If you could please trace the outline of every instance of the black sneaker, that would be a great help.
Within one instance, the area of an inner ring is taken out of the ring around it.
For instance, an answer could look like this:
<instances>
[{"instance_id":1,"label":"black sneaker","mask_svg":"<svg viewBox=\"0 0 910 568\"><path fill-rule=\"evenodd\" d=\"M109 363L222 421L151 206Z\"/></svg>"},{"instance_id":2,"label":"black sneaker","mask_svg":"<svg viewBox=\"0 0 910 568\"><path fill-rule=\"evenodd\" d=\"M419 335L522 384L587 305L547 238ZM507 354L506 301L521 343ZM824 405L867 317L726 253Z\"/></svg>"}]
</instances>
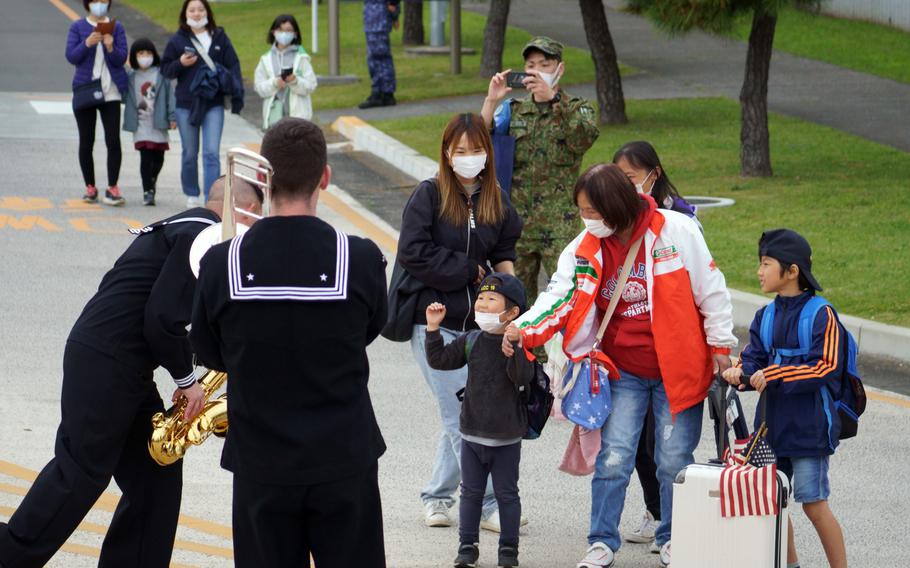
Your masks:
<instances>
[{"instance_id":1,"label":"black sneaker","mask_svg":"<svg viewBox=\"0 0 910 568\"><path fill-rule=\"evenodd\" d=\"M122 196L119 190L119 187L115 185L110 187L106 190L105 195L102 199L103 203L112 206L121 206L125 204L125 200Z\"/></svg>"},{"instance_id":2,"label":"black sneaker","mask_svg":"<svg viewBox=\"0 0 910 568\"><path fill-rule=\"evenodd\" d=\"M463 543L459 545L457 556L454 562L454 568L476 568L479 555L479 549L477 544Z\"/></svg>"},{"instance_id":3,"label":"black sneaker","mask_svg":"<svg viewBox=\"0 0 910 568\"><path fill-rule=\"evenodd\" d=\"M145 191L143 195L143 205L148 206L155 206L155 191L151 190L149 191Z\"/></svg>"},{"instance_id":4,"label":"black sneaker","mask_svg":"<svg viewBox=\"0 0 910 568\"><path fill-rule=\"evenodd\" d=\"M370 95L367 99L358 105L358 108L363 109L385 106L384 101L383 95L377 94L375 93Z\"/></svg>"},{"instance_id":5,"label":"black sneaker","mask_svg":"<svg viewBox=\"0 0 910 568\"><path fill-rule=\"evenodd\" d=\"M96 203L98 199L98 191L94 185L90 185L86 187L86 191L82 198L83 201L87 203Z\"/></svg>"},{"instance_id":6,"label":"black sneaker","mask_svg":"<svg viewBox=\"0 0 910 568\"><path fill-rule=\"evenodd\" d=\"M517 547L507 546L500 546L498 550L498 566L501 568L510 568L519 566L518 557L518 551Z\"/></svg>"},{"instance_id":7,"label":"black sneaker","mask_svg":"<svg viewBox=\"0 0 910 568\"><path fill-rule=\"evenodd\" d=\"M397 103L393 93L387 93L382 95L382 102L383 106L395 106Z\"/></svg>"}]
</instances>

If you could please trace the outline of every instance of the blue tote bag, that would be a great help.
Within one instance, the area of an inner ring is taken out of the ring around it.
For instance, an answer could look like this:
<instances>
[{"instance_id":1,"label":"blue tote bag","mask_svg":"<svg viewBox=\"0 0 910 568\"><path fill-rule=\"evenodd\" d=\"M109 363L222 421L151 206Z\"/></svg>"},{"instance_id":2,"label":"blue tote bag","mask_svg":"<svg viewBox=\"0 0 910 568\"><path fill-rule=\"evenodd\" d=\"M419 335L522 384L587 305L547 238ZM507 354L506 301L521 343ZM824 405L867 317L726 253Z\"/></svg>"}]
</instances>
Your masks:
<instances>
[{"instance_id":1,"label":"blue tote bag","mask_svg":"<svg viewBox=\"0 0 910 568\"><path fill-rule=\"evenodd\" d=\"M583 428L590 430L602 428L612 409L611 394L608 371L599 363L598 351L608 324L616 308L625 286L633 263L640 249L644 237L640 237L630 248L620 272L619 278L589 354L580 360L570 362L562 383L562 412L572 422Z\"/></svg>"}]
</instances>

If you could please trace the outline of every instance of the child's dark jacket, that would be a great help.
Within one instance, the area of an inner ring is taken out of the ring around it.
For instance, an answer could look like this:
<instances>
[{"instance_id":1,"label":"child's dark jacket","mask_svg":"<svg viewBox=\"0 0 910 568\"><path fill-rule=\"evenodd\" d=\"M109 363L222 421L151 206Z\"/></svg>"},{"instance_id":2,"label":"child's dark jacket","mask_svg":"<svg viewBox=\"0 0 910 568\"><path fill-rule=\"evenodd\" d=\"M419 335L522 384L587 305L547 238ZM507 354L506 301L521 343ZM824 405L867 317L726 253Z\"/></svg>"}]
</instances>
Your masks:
<instances>
[{"instance_id":1,"label":"child's dark jacket","mask_svg":"<svg viewBox=\"0 0 910 568\"><path fill-rule=\"evenodd\" d=\"M523 437L527 432L527 391L534 372L533 362L528 360L521 349L516 349L514 357L508 358L502 353L502 335L495 335L484 332L471 332L463 334L446 346L439 331L426 331L426 353L430 367L440 370L452 370L468 365L468 376L460 418L460 429L462 434L471 436L501 440L506 440ZM471 334L477 335L469 354L466 356L466 341Z\"/></svg>"},{"instance_id":2,"label":"child's dark jacket","mask_svg":"<svg viewBox=\"0 0 910 568\"><path fill-rule=\"evenodd\" d=\"M827 306L818 311L812 329L811 346L807 355L781 358L780 364L774 364L773 355L766 353L761 340L760 329L765 307L757 312L750 329L750 342L740 355L743 374L742 382L748 386L749 379L757 370L763 370L767 381L767 402L766 419L770 444L779 457L807 457L833 454L838 444L840 421L835 402L841 395L841 382L845 367L845 335L833 307ZM774 348L795 349L799 347L798 324L801 310L812 295L807 292L795 297L775 297L776 312L772 334ZM756 413L756 427L761 423L761 415Z\"/></svg>"}]
</instances>

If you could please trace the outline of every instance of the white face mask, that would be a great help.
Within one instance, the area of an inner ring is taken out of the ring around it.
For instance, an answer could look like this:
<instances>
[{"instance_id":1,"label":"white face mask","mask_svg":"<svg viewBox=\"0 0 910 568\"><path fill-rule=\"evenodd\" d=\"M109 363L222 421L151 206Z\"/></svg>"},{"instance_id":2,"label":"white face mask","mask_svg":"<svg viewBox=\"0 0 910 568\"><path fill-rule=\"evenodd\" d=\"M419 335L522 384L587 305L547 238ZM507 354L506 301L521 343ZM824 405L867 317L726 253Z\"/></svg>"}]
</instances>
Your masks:
<instances>
[{"instance_id":1,"label":"white face mask","mask_svg":"<svg viewBox=\"0 0 910 568\"><path fill-rule=\"evenodd\" d=\"M560 77L555 73L551 73L539 72L540 78L544 80L549 86L552 90L558 84Z\"/></svg>"},{"instance_id":2,"label":"white face mask","mask_svg":"<svg viewBox=\"0 0 910 568\"><path fill-rule=\"evenodd\" d=\"M648 180L654 172L653 168L648 174L644 180L640 183L635 184L636 189L639 194L644 194L651 195L651 190L644 192L644 185ZM651 188L653 191L653 183Z\"/></svg>"},{"instance_id":3,"label":"white face mask","mask_svg":"<svg viewBox=\"0 0 910 568\"><path fill-rule=\"evenodd\" d=\"M276 31L274 35L276 42L280 45L287 46L291 44L294 40L296 36L295 32L283 31Z\"/></svg>"},{"instance_id":4,"label":"white face mask","mask_svg":"<svg viewBox=\"0 0 910 568\"><path fill-rule=\"evenodd\" d=\"M152 65L154 61L154 57L150 56L143 56L141 57L137 57L137 63L141 69L148 69Z\"/></svg>"},{"instance_id":5,"label":"white face mask","mask_svg":"<svg viewBox=\"0 0 910 568\"><path fill-rule=\"evenodd\" d=\"M452 168L458 176L468 179L472 179L478 176L480 172L484 170L487 158L487 153L468 156L457 156L452 159Z\"/></svg>"},{"instance_id":6,"label":"white face mask","mask_svg":"<svg viewBox=\"0 0 910 568\"><path fill-rule=\"evenodd\" d=\"M607 238L611 236L615 233L615 229L605 224L603 220L599 219L591 219L583 218L586 230L596 237L601 238Z\"/></svg>"},{"instance_id":7,"label":"white face mask","mask_svg":"<svg viewBox=\"0 0 910 568\"><path fill-rule=\"evenodd\" d=\"M97 18L103 18L107 15L108 9L108 4L101 2L93 2L89 4L89 8L92 15Z\"/></svg>"},{"instance_id":8,"label":"white face mask","mask_svg":"<svg viewBox=\"0 0 910 568\"><path fill-rule=\"evenodd\" d=\"M204 16L201 20L196 20L188 19L187 22L188 26L196 30L204 28L208 25L208 18Z\"/></svg>"},{"instance_id":9,"label":"white face mask","mask_svg":"<svg viewBox=\"0 0 910 568\"><path fill-rule=\"evenodd\" d=\"M505 311L498 314L475 312L475 321L480 329L487 332L492 333L499 331L507 324L504 322L500 321L500 317Z\"/></svg>"}]
</instances>

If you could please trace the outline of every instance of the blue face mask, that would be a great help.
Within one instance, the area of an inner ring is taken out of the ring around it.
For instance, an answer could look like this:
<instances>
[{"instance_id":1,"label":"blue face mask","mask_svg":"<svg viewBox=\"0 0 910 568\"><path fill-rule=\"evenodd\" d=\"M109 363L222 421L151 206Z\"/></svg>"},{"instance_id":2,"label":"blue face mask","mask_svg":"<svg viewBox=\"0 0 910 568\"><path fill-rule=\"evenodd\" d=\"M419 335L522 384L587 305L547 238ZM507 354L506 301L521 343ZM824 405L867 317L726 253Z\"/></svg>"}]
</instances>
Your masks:
<instances>
[{"instance_id":1,"label":"blue face mask","mask_svg":"<svg viewBox=\"0 0 910 568\"><path fill-rule=\"evenodd\" d=\"M97 18L103 18L107 15L108 11L108 4L103 2L93 2L89 4L90 13Z\"/></svg>"},{"instance_id":2,"label":"blue face mask","mask_svg":"<svg viewBox=\"0 0 910 568\"><path fill-rule=\"evenodd\" d=\"M279 44L285 46L289 46L293 42L296 37L295 32L282 31L278 31L274 33L275 40Z\"/></svg>"}]
</instances>

